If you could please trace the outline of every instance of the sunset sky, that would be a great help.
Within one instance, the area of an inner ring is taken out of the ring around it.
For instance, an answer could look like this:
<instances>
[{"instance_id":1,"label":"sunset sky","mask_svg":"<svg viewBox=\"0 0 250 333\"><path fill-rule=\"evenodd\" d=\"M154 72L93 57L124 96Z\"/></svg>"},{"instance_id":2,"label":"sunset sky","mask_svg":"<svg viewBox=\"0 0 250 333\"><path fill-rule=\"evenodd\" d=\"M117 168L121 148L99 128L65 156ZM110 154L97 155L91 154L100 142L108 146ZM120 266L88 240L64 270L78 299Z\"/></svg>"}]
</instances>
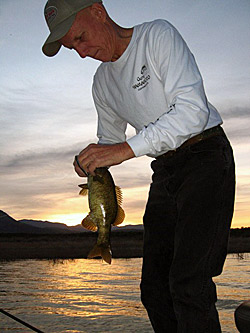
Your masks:
<instances>
[{"instance_id":1,"label":"sunset sky","mask_svg":"<svg viewBox=\"0 0 250 333\"><path fill-rule=\"evenodd\" d=\"M38 219L64 223L71 225L79 224L88 211L87 199L78 195L79 189L77 185L86 181L75 174L72 165L74 157L88 144L96 141L96 115L91 94L92 79L96 69L100 63L91 59L81 59L75 52L64 49L55 57L49 58L43 55L41 48L49 32L43 16L44 0L0 0L0 20L1 24L0 41L0 114L1 125L0 136L0 209L17 219ZM203 77L208 98L221 114L224 121L223 126L233 146L237 169L237 192L233 227L250 227L250 33L250 0L156 0L152 1L132 0L104 0L104 4L112 18L124 27L129 27L159 18L166 19L176 26L188 44L195 57ZM126 215L125 224L141 224L151 179L150 158L142 157L125 162L110 169L116 184L122 188L124 200L123 205ZM128 128L128 136L134 135L134 129Z\"/></svg>"}]
</instances>

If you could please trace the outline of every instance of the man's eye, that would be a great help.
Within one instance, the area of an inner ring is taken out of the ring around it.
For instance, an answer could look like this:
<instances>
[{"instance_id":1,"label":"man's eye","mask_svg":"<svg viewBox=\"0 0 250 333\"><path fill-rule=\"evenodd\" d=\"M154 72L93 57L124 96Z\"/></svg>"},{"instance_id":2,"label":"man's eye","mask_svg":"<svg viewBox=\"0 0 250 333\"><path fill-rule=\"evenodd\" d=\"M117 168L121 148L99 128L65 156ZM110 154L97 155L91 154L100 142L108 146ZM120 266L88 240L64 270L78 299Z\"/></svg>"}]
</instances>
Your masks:
<instances>
[{"instance_id":1,"label":"man's eye","mask_svg":"<svg viewBox=\"0 0 250 333\"><path fill-rule=\"evenodd\" d=\"M85 36L85 34L83 32L79 38L82 42L83 41Z\"/></svg>"}]
</instances>

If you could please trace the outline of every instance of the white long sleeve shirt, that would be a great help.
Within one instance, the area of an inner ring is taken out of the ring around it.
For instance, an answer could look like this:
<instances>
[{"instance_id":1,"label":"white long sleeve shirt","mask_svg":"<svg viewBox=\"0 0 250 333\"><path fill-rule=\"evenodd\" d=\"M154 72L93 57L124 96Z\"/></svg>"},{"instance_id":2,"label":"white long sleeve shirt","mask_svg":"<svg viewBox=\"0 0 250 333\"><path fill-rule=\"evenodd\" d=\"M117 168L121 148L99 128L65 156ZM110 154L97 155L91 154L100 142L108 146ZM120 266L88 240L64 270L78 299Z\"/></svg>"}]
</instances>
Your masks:
<instances>
[{"instance_id":1,"label":"white long sleeve shirt","mask_svg":"<svg viewBox=\"0 0 250 333\"><path fill-rule=\"evenodd\" d=\"M208 102L204 92L203 81L194 58L186 44L176 29L168 22L163 19L135 26L131 40L126 50L117 61L104 63L100 65L94 77L93 88L93 96L98 115L98 127L97 134L100 144L112 144L126 141L125 131L128 123L136 129L136 135L128 139L128 143L137 157L144 155L155 157L178 147L189 138L205 130L222 123L221 118L216 109Z\"/></svg>"}]
</instances>

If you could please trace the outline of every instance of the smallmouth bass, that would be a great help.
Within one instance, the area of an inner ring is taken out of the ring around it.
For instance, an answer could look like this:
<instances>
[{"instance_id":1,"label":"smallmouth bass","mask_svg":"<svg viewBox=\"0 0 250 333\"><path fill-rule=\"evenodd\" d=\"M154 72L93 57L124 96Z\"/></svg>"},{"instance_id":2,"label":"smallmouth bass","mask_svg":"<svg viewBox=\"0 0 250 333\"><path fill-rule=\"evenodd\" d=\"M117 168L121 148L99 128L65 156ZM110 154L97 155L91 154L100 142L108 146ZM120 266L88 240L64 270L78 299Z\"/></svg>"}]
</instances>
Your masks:
<instances>
[{"instance_id":1,"label":"smallmouth bass","mask_svg":"<svg viewBox=\"0 0 250 333\"><path fill-rule=\"evenodd\" d=\"M107 263L111 264L112 256L110 241L111 225L117 226L122 223L125 217L125 213L121 207L122 197L121 191L119 187L115 186L113 179L108 169L103 167L95 169L95 176L88 174L88 183L79 185L82 188L79 194L82 195L88 195L90 213L82 220L82 226L87 229L93 231L98 231L98 235L97 242L93 249L88 253L88 258L92 258L101 256Z\"/></svg>"}]
</instances>

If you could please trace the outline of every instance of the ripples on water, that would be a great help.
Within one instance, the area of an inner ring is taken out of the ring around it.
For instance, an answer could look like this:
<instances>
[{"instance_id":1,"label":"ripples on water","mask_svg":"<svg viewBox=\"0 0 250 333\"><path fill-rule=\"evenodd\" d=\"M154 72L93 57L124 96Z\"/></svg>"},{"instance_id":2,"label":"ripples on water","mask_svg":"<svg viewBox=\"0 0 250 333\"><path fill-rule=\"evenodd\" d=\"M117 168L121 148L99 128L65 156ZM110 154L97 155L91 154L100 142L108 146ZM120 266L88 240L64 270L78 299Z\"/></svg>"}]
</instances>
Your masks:
<instances>
[{"instance_id":1,"label":"ripples on water","mask_svg":"<svg viewBox=\"0 0 250 333\"><path fill-rule=\"evenodd\" d=\"M10 262L0 262L0 307L43 331L47 333L80 332L90 333L95 332L140 332L144 333L153 332L145 310L141 304L139 287L142 259L113 259L111 266L98 260L75 259L55 262L44 260L26 260ZM236 307L245 300L250 299L249 281L250 265L249 255L245 255L244 259L240 260L234 255L230 255L227 259L223 275L215 279L218 289L219 299L217 305L220 315L223 332L229 333L237 332L234 325L233 313ZM31 331L0 313L0 332L27 333Z\"/></svg>"},{"instance_id":2,"label":"ripples on water","mask_svg":"<svg viewBox=\"0 0 250 333\"><path fill-rule=\"evenodd\" d=\"M1 307L34 326L46 332L126 332L133 332L136 327L139 332L152 332L144 309L139 300L139 288L141 259L128 260L113 259L111 266L98 260L90 260L80 259L72 261L66 260L62 262L57 262L38 260L31 260L0 263L0 273ZM16 332L18 326L20 332L24 332L19 325L0 314L1 318L0 332L11 329Z\"/></svg>"}]
</instances>

